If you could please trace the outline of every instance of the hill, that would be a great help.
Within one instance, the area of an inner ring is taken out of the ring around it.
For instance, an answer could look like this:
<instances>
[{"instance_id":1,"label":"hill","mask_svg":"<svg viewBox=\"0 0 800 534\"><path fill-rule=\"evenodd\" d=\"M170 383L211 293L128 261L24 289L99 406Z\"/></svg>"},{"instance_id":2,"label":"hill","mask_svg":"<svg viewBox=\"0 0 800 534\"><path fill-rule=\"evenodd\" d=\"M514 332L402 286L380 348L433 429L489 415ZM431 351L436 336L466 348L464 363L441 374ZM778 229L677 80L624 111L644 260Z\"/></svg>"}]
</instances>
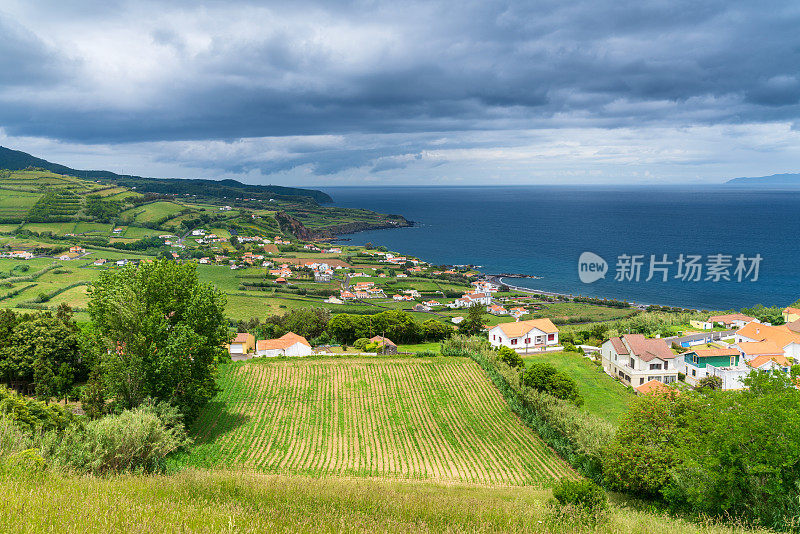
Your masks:
<instances>
[{"instance_id":1,"label":"hill","mask_svg":"<svg viewBox=\"0 0 800 534\"><path fill-rule=\"evenodd\" d=\"M23 170L31 168L43 169L54 173L107 183L111 183L138 190L143 193L190 195L221 199L226 198L232 199L246 197L267 200L276 196L283 199L290 199L294 197L308 198L320 203L329 203L333 201L331 197L322 191L273 185L247 185L232 179L218 181L202 179L169 179L147 178L130 175L120 175L109 171L99 170L79 170L45 160L20 151L0 146L0 169L15 170Z\"/></svg>"},{"instance_id":2,"label":"hill","mask_svg":"<svg viewBox=\"0 0 800 534\"><path fill-rule=\"evenodd\" d=\"M800 174L796 173L786 173L782 174L776 174L768 176L756 177L742 177L731 179L724 183L727 185L736 186L778 188L796 188L800 187Z\"/></svg>"},{"instance_id":3,"label":"hill","mask_svg":"<svg viewBox=\"0 0 800 534\"><path fill-rule=\"evenodd\" d=\"M477 364L466 358L361 359L329 358L286 361L256 361L220 366L220 393L201 415L194 428L196 444L184 460L188 465L238 467L266 472L418 479L498 485L547 485L558 478L578 476L533 431L520 422Z\"/></svg>"}]
</instances>

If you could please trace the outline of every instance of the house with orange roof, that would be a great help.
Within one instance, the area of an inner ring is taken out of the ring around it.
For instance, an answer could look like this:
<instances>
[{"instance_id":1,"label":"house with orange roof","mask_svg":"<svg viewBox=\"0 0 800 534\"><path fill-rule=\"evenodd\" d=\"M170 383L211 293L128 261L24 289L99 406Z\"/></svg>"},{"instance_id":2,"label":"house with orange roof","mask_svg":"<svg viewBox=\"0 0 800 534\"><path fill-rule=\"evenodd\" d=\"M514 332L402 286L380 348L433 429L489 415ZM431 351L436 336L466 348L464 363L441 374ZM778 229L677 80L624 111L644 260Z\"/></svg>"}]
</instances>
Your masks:
<instances>
[{"instance_id":1,"label":"house with orange roof","mask_svg":"<svg viewBox=\"0 0 800 534\"><path fill-rule=\"evenodd\" d=\"M764 342L771 342L781 350L783 355L796 360L800 358L800 333L794 331L786 325L773 326L753 321L736 331L735 336L735 342L741 348L741 343Z\"/></svg>"},{"instance_id":2,"label":"house with orange roof","mask_svg":"<svg viewBox=\"0 0 800 534\"><path fill-rule=\"evenodd\" d=\"M259 340L256 345L256 355L266 357L276 357L283 356L298 357L311 355L313 351L311 346L305 337L290 332L276 339Z\"/></svg>"},{"instance_id":3,"label":"house with orange roof","mask_svg":"<svg viewBox=\"0 0 800 534\"><path fill-rule=\"evenodd\" d=\"M652 380L656 380L665 384L670 384L678 380L678 372L684 367L684 356L675 354L669 347L664 340L648 338L640 334L626 334L619 337L612 337L601 345L601 354L603 367L606 373L613 377L618 379L624 384L634 387L640 386Z\"/></svg>"},{"instance_id":4,"label":"house with orange roof","mask_svg":"<svg viewBox=\"0 0 800 534\"><path fill-rule=\"evenodd\" d=\"M251 352L255 346L255 339L253 335L248 333L237 333L236 335L229 345L229 354L234 355L242 355Z\"/></svg>"},{"instance_id":5,"label":"house with orange roof","mask_svg":"<svg viewBox=\"0 0 800 534\"><path fill-rule=\"evenodd\" d=\"M501 315L508 315L509 313L507 309L502 306L498 304L492 304L487 307L487 312L491 314L500 316Z\"/></svg>"},{"instance_id":6,"label":"house with orange roof","mask_svg":"<svg viewBox=\"0 0 800 534\"><path fill-rule=\"evenodd\" d=\"M558 329L550 319L542 318L533 320L501 323L489 329L488 334L489 340L492 347L504 346L523 352L536 351L559 350L558 341Z\"/></svg>"},{"instance_id":7,"label":"house with orange roof","mask_svg":"<svg viewBox=\"0 0 800 534\"><path fill-rule=\"evenodd\" d=\"M800 309L792 307L786 307L782 312L783 317L785 323L789 323L800 320Z\"/></svg>"},{"instance_id":8,"label":"house with orange roof","mask_svg":"<svg viewBox=\"0 0 800 534\"><path fill-rule=\"evenodd\" d=\"M344 290L340 292L340 298L345 301L348 300L353 300L357 298L357 296L353 293L352 292Z\"/></svg>"}]
</instances>

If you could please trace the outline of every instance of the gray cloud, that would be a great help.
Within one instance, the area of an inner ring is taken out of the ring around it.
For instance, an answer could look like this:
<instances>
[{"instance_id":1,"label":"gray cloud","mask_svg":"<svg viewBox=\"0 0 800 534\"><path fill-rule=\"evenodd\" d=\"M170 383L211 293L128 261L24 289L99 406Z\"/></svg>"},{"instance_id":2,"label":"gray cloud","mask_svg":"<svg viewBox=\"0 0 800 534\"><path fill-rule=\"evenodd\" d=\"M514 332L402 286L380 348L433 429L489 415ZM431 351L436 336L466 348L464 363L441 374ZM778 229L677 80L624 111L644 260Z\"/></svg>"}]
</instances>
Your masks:
<instances>
[{"instance_id":1,"label":"gray cloud","mask_svg":"<svg viewBox=\"0 0 800 534\"><path fill-rule=\"evenodd\" d=\"M793 2L644 2L586 1L572 2L441 1L437 2L305 2L294 3L228 2L147 4L124 2L52 6L13 4L0 18L0 126L11 136L43 137L82 144L104 144L224 140L271 137L337 135L355 137L398 134L398 146L324 146L296 141L288 152L243 162L233 158L197 163L236 173L257 170L268 175L305 167L322 176L360 167L376 174L418 164L437 136L460 132L460 148L475 148L463 133L566 128L652 128L796 121L800 112L800 11ZM502 142L513 146L513 134Z\"/></svg>"}]
</instances>

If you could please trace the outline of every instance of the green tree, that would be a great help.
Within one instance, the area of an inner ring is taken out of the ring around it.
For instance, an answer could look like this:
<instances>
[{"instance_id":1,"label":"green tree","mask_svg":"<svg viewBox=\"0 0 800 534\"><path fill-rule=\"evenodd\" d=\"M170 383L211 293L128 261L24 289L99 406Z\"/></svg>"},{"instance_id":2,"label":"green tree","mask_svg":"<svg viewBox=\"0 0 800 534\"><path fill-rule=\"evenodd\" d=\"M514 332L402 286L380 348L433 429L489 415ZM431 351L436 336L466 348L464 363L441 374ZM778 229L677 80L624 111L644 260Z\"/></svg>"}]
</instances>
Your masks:
<instances>
[{"instance_id":1,"label":"green tree","mask_svg":"<svg viewBox=\"0 0 800 534\"><path fill-rule=\"evenodd\" d=\"M697 389L701 391L714 390L721 390L723 385L721 377L716 376L706 376L699 380L698 383Z\"/></svg>"},{"instance_id":2,"label":"green tree","mask_svg":"<svg viewBox=\"0 0 800 534\"><path fill-rule=\"evenodd\" d=\"M628 412L619 425L615 438L609 446L603 458L603 471L609 488L649 497L660 497L662 491L671 481L671 471L678 465L680 449L700 426L701 406L697 395L673 393L668 394L642 395L633 400Z\"/></svg>"},{"instance_id":3,"label":"green tree","mask_svg":"<svg viewBox=\"0 0 800 534\"><path fill-rule=\"evenodd\" d=\"M449 325L434 319L430 319L421 324L422 330L421 335L425 341L439 341L447 338L453 333L454 329Z\"/></svg>"},{"instance_id":4,"label":"green tree","mask_svg":"<svg viewBox=\"0 0 800 534\"><path fill-rule=\"evenodd\" d=\"M483 317L483 307L479 305L473 305L468 308L467 315L464 319L458 326L459 333L466 336L471 336L480 334L484 330Z\"/></svg>"},{"instance_id":5,"label":"green tree","mask_svg":"<svg viewBox=\"0 0 800 534\"><path fill-rule=\"evenodd\" d=\"M47 402L54 397L59 397L71 388L75 375L81 373L83 366L80 360L77 325L69 318L62 316L67 322L49 314L44 314L37 317L19 322L10 333L0 354L0 371L8 383L32 383L37 397ZM62 370L62 364L68 367Z\"/></svg>"},{"instance_id":6,"label":"green tree","mask_svg":"<svg viewBox=\"0 0 800 534\"><path fill-rule=\"evenodd\" d=\"M224 295L210 284L203 284L198 281L195 265L156 260L116 271L104 271L90 290L89 310L97 330L102 334L108 350L102 357L101 364L103 383L107 394L121 408L137 407L148 397L173 403L190 421L217 390L215 379L215 363L227 356L223 345L228 341L227 322L224 316Z\"/></svg>"}]
</instances>

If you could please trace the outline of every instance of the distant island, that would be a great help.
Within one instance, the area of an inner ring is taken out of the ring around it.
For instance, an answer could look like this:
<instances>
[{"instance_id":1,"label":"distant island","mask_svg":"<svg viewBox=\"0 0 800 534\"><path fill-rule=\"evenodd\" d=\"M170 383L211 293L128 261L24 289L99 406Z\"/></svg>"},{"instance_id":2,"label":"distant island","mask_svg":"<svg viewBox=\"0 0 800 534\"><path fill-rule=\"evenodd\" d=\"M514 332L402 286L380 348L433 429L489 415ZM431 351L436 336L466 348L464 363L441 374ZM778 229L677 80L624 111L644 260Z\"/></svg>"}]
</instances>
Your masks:
<instances>
[{"instance_id":1,"label":"distant island","mask_svg":"<svg viewBox=\"0 0 800 534\"><path fill-rule=\"evenodd\" d=\"M749 187L754 186L776 188L800 188L800 173L786 173L784 174L776 174L768 176L756 177L740 177L729 180L724 184L734 186Z\"/></svg>"}]
</instances>

